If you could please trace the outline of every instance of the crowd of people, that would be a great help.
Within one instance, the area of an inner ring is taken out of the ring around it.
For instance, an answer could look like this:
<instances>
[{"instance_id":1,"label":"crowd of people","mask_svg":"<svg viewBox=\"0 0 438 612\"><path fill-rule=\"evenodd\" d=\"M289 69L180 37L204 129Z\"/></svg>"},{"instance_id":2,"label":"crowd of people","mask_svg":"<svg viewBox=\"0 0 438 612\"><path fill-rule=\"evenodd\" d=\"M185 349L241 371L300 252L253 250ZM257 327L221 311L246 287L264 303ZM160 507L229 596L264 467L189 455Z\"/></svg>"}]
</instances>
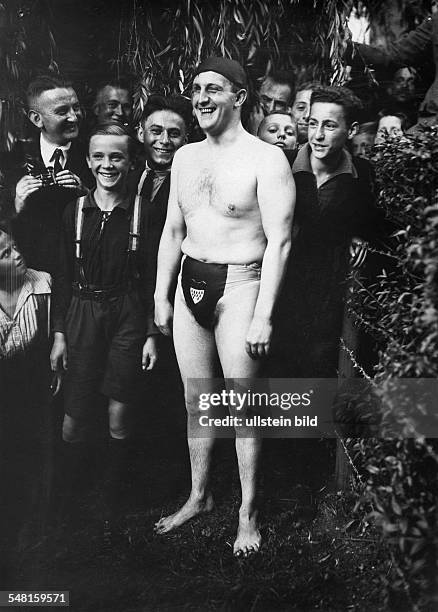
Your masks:
<instances>
[{"instance_id":1,"label":"crowd of people","mask_svg":"<svg viewBox=\"0 0 438 612\"><path fill-rule=\"evenodd\" d=\"M93 107L86 120L73 84L56 73L36 77L27 88L27 115L37 134L2 158L0 257L0 351L2 467L6 480L23 467L25 454L40 443L49 389L63 409L61 469L70 513L74 505L75 479L83 464L90 419L104 398L108 419L109 442L105 484L105 521L116 509L128 462L132 404L139 400L141 378L156 366L161 336L171 336L184 389L192 486L188 500L178 511L157 521L156 532L163 535L214 506L209 475L216 430L212 427L200 433L199 391L217 392L217 379L245 379L249 389L261 375L295 378L336 378L348 271L366 263L368 245L384 238L374 195L372 165L367 161L373 144L401 136L418 122L415 91L416 71L411 65L397 65L380 109L367 109L349 89L312 82L297 83L288 71L272 71L257 84L256 99L248 103L248 76L238 61L210 56L195 69L190 100L180 95L151 94L134 126L131 85L125 80L111 80L98 87ZM258 551L261 543L257 503L257 478L262 439L253 426L236 428L236 450L242 495L234 554L245 557ZM32 488L27 477L15 495L2 500L2 525L13 550L27 504L32 504Z\"/></svg>"}]
</instances>

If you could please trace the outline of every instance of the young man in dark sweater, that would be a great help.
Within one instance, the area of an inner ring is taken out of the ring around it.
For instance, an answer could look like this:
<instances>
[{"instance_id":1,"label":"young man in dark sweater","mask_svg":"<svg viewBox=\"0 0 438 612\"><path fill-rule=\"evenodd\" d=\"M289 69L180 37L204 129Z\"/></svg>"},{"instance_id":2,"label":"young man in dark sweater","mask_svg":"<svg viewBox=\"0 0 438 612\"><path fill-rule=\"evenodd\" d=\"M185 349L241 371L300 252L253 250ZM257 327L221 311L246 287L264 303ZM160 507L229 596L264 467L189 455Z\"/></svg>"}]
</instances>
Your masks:
<instances>
[{"instance_id":1,"label":"young man in dark sweater","mask_svg":"<svg viewBox=\"0 0 438 612\"><path fill-rule=\"evenodd\" d=\"M281 322L278 327L281 358L279 362L285 370L276 375L320 378L337 376L338 356L346 288L345 283L349 266L361 266L367 254L367 243L376 232L372 169L367 160L353 159L345 147L357 131L356 114L360 107L360 101L347 89L339 87L320 87L312 91L309 124L308 143L299 151L292 168L297 191L294 237L291 252L289 269L286 277L278 314Z\"/></svg>"}]
</instances>

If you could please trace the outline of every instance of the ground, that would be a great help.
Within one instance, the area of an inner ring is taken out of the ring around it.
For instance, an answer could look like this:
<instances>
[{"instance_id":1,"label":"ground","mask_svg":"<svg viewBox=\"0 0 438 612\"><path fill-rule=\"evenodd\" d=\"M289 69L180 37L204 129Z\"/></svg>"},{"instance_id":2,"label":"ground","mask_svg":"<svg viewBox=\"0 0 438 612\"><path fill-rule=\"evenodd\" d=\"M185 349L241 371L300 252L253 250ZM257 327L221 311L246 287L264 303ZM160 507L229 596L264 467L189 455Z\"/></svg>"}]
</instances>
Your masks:
<instances>
[{"instance_id":1,"label":"ground","mask_svg":"<svg viewBox=\"0 0 438 612\"><path fill-rule=\"evenodd\" d=\"M46 530L46 535L29 546L19 556L14 578L7 588L69 590L71 612L128 612L201 611L212 610L248 612L279 610L305 610L376 612L386 610L384 596L384 578L389 569L389 555L378 533L363 532L352 520L353 503L346 494L331 493L334 470L334 441L306 440L265 440L261 481L261 528L263 543L260 554L247 560L235 559L231 553L236 530L239 492L233 440L219 440L215 455L213 479L216 508L210 515L193 520L174 533L163 536L154 535L153 525L162 516L174 511L186 498L190 484L184 426L185 420L178 381L168 372L166 390L162 388L163 372L157 372L156 379L160 384L151 387L145 396L154 398L138 412L129 489L125 498L126 519L110 541L104 530L99 509L99 487L92 489L72 510L73 521L53 520ZM96 457L105 456L98 447Z\"/></svg>"},{"instance_id":2,"label":"ground","mask_svg":"<svg viewBox=\"0 0 438 612\"><path fill-rule=\"evenodd\" d=\"M298 482L306 470L294 468L301 458L309 460L309 453L326 455L326 449L321 450L322 442L313 440L297 443L277 441L279 449L267 449L269 462L265 466L262 530L264 541L261 554L249 560L235 560L231 554L238 508L238 492L232 444L223 441L216 458L220 463L213 480L218 504L213 514L192 521L173 534L165 536L154 536L153 524L161 515L173 511L184 499L189 484L183 472L187 466L175 461L169 468L148 452L137 458L152 470L145 469L143 476L143 500L137 498L139 507L132 508L120 533L110 546L102 531L102 523L94 518L92 496L88 508L89 520L69 533L61 529L53 530L47 539L22 557L20 588L57 589L70 591L71 611L136 612L183 610L218 610L259 611L276 610L373 611L386 610L382 594L384 575L388 568L387 551L376 535L358 533L350 523L345 497L327 493L324 483L330 476L331 461L310 470L304 482ZM179 483L176 496L158 485L164 477ZM318 492L315 485L322 484ZM309 478L311 473L319 478Z\"/></svg>"}]
</instances>

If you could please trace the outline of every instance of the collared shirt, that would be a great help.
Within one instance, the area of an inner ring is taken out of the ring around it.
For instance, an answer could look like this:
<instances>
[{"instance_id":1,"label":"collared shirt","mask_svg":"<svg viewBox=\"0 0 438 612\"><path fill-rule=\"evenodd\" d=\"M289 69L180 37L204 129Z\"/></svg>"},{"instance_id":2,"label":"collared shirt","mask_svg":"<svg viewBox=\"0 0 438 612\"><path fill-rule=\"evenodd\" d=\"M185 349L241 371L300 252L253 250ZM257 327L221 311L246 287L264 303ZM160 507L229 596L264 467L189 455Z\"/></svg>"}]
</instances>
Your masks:
<instances>
[{"instance_id":1,"label":"collared shirt","mask_svg":"<svg viewBox=\"0 0 438 612\"><path fill-rule=\"evenodd\" d=\"M54 144L46 140L42 132L41 131L40 140L40 146L41 156L46 167L53 166L53 162L52 158L56 149L60 149L63 154L59 161L62 167L65 168L68 156L69 149L71 148L71 141L65 145L60 145Z\"/></svg>"},{"instance_id":2,"label":"collared shirt","mask_svg":"<svg viewBox=\"0 0 438 612\"><path fill-rule=\"evenodd\" d=\"M152 192L151 197L151 203L154 199L162 185L164 181L170 172L170 168L163 170L154 170L155 174L154 176ZM145 163L145 168L149 171L153 170L149 165L147 161Z\"/></svg>"},{"instance_id":3,"label":"collared shirt","mask_svg":"<svg viewBox=\"0 0 438 612\"><path fill-rule=\"evenodd\" d=\"M95 289L107 289L126 285L138 275L137 287L148 311L153 307L154 271L150 269L147 258L148 238L146 234L148 213L146 205L141 207L139 250L134 254L128 255L130 224L135 194L131 193L108 214L101 210L96 203L93 191L86 196L83 208L83 221L81 237L81 261L82 277L76 260L75 247L76 228L75 224L76 202L71 202L66 208L63 219L63 226L60 250L60 265L54 281L53 330L63 332L65 317L72 297L72 283L77 282Z\"/></svg>"},{"instance_id":4,"label":"collared shirt","mask_svg":"<svg viewBox=\"0 0 438 612\"><path fill-rule=\"evenodd\" d=\"M311 148L308 143L298 153L292 169L296 184L297 196L295 219L299 227L299 241L311 245L315 253L330 245L347 245L353 236L365 238L373 231L373 220L375 213L371 166L364 160L354 160L348 151L343 150L339 163L334 172L318 185L311 166Z\"/></svg>"},{"instance_id":5,"label":"collared shirt","mask_svg":"<svg viewBox=\"0 0 438 612\"><path fill-rule=\"evenodd\" d=\"M340 163L335 170L320 186L321 187L324 183L341 174L351 174L354 179L358 177L357 171L353 163L352 157L350 153L344 149L343 149L341 153ZM302 171L309 172L313 174L313 170L311 166L310 156L311 154L311 147L309 143L306 143L298 152L298 153L292 168L293 173Z\"/></svg>"},{"instance_id":6,"label":"collared shirt","mask_svg":"<svg viewBox=\"0 0 438 612\"><path fill-rule=\"evenodd\" d=\"M0 361L27 350L40 333L48 338L49 326L49 317L51 286L50 275L45 272L28 269L26 273L25 280L18 299L13 317L11 318L0 308Z\"/></svg>"}]
</instances>

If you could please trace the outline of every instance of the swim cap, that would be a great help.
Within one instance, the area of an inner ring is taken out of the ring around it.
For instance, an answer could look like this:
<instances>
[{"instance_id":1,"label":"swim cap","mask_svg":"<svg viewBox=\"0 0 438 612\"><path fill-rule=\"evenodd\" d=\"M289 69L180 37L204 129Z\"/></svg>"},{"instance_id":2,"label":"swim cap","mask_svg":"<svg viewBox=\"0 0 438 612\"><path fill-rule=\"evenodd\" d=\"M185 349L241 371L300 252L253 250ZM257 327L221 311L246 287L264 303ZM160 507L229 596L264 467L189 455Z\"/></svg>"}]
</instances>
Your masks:
<instances>
[{"instance_id":1,"label":"swim cap","mask_svg":"<svg viewBox=\"0 0 438 612\"><path fill-rule=\"evenodd\" d=\"M235 60L222 57L218 57L212 56L201 62L195 70L194 77L203 72L212 71L220 74L239 87L246 88L247 86L247 81L245 72L240 64Z\"/></svg>"}]
</instances>

